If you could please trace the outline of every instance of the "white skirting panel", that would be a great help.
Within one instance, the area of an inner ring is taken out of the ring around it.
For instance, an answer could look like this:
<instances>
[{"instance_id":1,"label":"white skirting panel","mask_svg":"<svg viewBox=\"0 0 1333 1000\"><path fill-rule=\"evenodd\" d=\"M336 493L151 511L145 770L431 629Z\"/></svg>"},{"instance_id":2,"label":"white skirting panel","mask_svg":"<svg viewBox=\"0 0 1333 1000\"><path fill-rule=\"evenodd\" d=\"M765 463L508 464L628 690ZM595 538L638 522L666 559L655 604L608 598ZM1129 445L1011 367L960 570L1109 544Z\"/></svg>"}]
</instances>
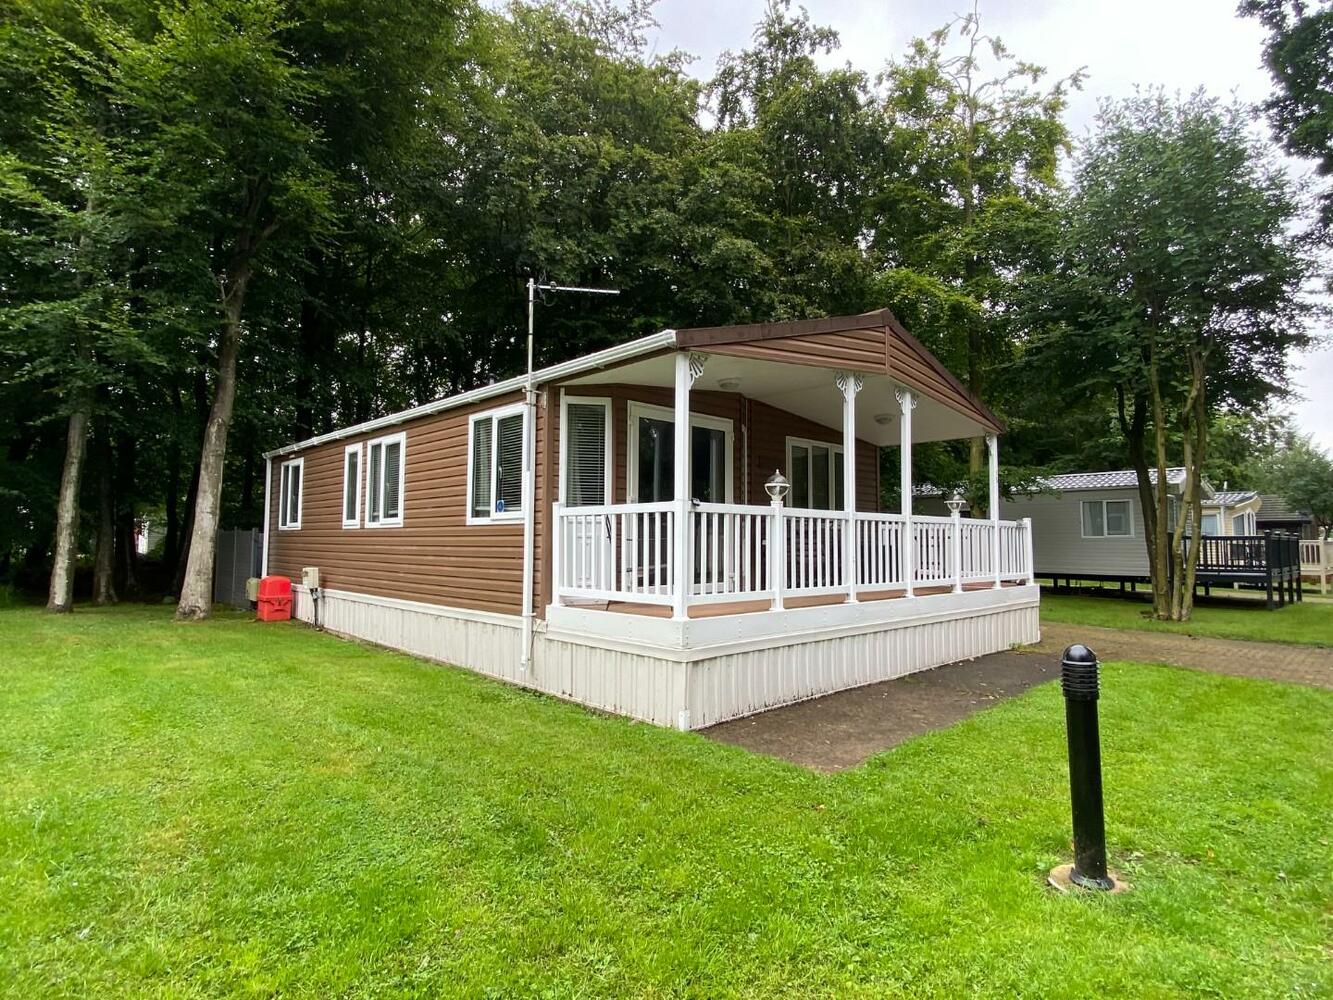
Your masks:
<instances>
[{"instance_id":1,"label":"white skirting panel","mask_svg":"<svg viewBox=\"0 0 1333 1000\"><path fill-rule=\"evenodd\" d=\"M1031 606L960 615L950 620L900 624L886 629L716 657L692 663L688 703L690 728L699 728L793 702L898 677L948 663L977 657L1039 640L1038 608Z\"/></svg>"},{"instance_id":2,"label":"white skirting panel","mask_svg":"<svg viewBox=\"0 0 1333 1000\"><path fill-rule=\"evenodd\" d=\"M895 617L870 628L816 631L759 648L719 644L716 655L697 647L687 656L646 645L615 643L536 631L530 670L520 670L521 622L520 617L481 613L340 591L322 591L320 623L331 631L458 666L593 707L665 726L695 729L782 705L1037 641L1040 637L1036 587L1017 588L955 603L945 619L923 602L920 615L906 614L906 602L898 602ZM304 588L296 587L295 613L302 621L312 621L312 602Z\"/></svg>"},{"instance_id":3,"label":"white skirting panel","mask_svg":"<svg viewBox=\"0 0 1333 1000\"><path fill-rule=\"evenodd\" d=\"M521 623L519 617L466 611L422 603L396 600L351 592L322 589L319 605L320 624L327 630L431 659L461 666L505 680L519 682L519 663L521 647ZM306 587L294 587L294 615L304 622L313 622L313 605Z\"/></svg>"}]
</instances>

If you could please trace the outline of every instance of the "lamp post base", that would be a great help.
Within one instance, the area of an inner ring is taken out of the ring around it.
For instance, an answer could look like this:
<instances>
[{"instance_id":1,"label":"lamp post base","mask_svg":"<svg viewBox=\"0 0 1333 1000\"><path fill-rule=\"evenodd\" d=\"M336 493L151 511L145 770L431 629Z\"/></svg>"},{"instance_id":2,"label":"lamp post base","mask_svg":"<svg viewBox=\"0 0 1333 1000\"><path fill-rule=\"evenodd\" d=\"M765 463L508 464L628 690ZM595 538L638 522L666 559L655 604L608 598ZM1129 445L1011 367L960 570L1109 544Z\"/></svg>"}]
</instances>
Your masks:
<instances>
[{"instance_id":1,"label":"lamp post base","mask_svg":"<svg viewBox=\"0 0 1333 1000\"><path fill-rule=\"evenodd\" d=\"M1132 890L1132 885L1121 878L1114 872L1108 871L1109 885L1100 885L1090 880L1075 881L1073 877L1074 864L1068 863L1053 868L1048 877L1048 883L1063 894L1081 890L1092 891L1108 891L1114 894Z\"/></svg>"}]
</instances>

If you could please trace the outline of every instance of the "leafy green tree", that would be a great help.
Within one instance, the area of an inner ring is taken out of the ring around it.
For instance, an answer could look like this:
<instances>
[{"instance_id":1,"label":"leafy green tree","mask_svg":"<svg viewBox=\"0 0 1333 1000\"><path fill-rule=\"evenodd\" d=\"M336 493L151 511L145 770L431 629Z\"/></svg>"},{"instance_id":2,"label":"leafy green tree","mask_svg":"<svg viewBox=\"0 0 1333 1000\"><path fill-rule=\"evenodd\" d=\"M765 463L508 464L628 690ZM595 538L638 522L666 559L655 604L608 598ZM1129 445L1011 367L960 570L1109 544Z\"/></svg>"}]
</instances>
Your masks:
<instances>
[{"instance_id":1,"label":"leafy green tree","mask_svg":"<svg viewBox=\"0 0 1333 1000\"><path fill-rule=\"evenodd\" d=\"M93 12L64 4L22 0L0 24L0 83L7 98L0 113L0 133L6 138L0 160L0 326L0 356L7 370L6 383L25 392L50 393L66 426L54 522L54 556L46 607L62 613L72 609L74 568L80 541L80 497L90 430L99 391L116 378L116 369L149 361L150 355L127 316L131 293L130 214L139 214L130 161L117 139L119 112L102 85L105 60Z\"/></svg>"},{"instance_id":2,"label":"leafy green tree","mask_svg":"<svg viewBox=\"0 0 1333 1000\"><path fill-rule=\"evenodd\" d=\"M710 269L733 268L729 278L720 269L709 281L730 280L730 288L717 288L721 302L733 302L732 315L709 321L754 320L853 312L875 305L872 262L861 246L873 180L883 169L886 140L866 74L847 67L826 71L819 69L815 57L835 50L839 39L833 30L813 24L804 10L792 16L789 0L771 0L755 31L753 45L738 53L724 53L707 91L716 127L710 131L691 186L700 193L686 205L688 241Z\"/></svg>"},{"instance_id":3,"label":"leafy green tree","mask_svg":"<svg viewBox=\"0 0 1333 1000\"><path fill-rule=\"evenodd\" d=\"M1295 509L1310 512L1325 539L1333 535L1333 461L1328 454L1317 447L1309 436L1296 436L1264 463L1259 472L1259 481L1263 491L1281 496Z\"/></svg>"},{"instance_id":4,"label":"leafy green tree","mask_svg":"<svg viewBox=\"0 0 1333 1000\"><path fill-rule=\"evenodd\" d=\"M1209 444L1203 472L1215 488L1256 489L1261 477L1261 469L1276 453L1291 434L1289 417L1285 412L1270 408L1222 411L1214 414L1209 432Z\"/></svg>"},{"instance_id":5,"label":"leafy green tree","mask_svg":"<svg viewBox=\"0 0 1333 1000\"><path fill-rule=\"evenodd\" d=\"M1326 178L1333 174L1333 3L1311 3L1306 0L1242 0L1240 14L1257 18L1270 33L1263 55L1277 89L1263 105L1279 141L1290 155L1315 161L1318 173ZM1327 187L1321 198L1321 219L1324 227L1333 222L1333 187Z\"/></svg>"},{"instance_id":6,"label":"leafy green tree","mask_svg":"<svg viewBox=\"0 0 1333 1000\"><path fill-rule=\"evenodd\" d=\"M1046 326L1036 333L1028 362L1064 383L1066 391L1112 402L1140 485L1157 617L1189 618L1199 547L1198 533L1186 543L1187 525L1197 522L1201 477L1209 455L1209 430L1219 409L1257 409L1286 391L1288 352L1310 342L1305 324L1313 307L1301 292L1314 264L1290 229L1299 211L1284 175L1248 131L1246 110L1198 95L1178 103L1156 93L1102 106L1096 133L1077 158L1074 189L1065 210L1060 268L1051 279L1034 283L1048 292ZM1167 491L1153 489L1150 471L1163 483L1176 440L1187 473L1183 501L1174 523L1168 523Z\"/></svg>"},{"instance_id":7,"label":"leafy green tree","mask_svg":"<svg viewBox=\"0 0 1333 1000\"><path fill-rule=\"evenodd\" d=\"M1009 323L1019 276L1050 264L1060 158L1069 141L1062 117L1070 90L1081 85L1082 72L1048 82L1046 70L1016 57L998 37L984 32L977 6L922 39L916 39L905 57L888 65L882 111L892 127L891 168L880 178L868 227L884 267L880 288L901 319L941 355L979 398L992 398L997 375L1011 359L1016 336ZM973 510L984 511L984 442L977 438L970 447L968 464Z\"/></svg>"}]
</instances>

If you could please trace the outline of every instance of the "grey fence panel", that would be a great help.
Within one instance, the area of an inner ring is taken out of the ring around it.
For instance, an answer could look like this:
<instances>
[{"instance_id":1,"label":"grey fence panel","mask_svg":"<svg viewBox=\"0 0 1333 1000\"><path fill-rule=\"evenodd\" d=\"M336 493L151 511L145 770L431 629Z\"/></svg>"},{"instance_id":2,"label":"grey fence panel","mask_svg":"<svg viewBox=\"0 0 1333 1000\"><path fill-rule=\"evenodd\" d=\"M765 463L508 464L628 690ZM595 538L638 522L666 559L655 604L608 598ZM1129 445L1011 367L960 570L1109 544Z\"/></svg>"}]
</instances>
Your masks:
<instances>
[{"instance_id":1,"label":"grey fence panel","mask_svg":"<svg viewBox=\"0 0 1333 1000\"><path fill-rule=\"evenodd\" d=\"M219 531L217 538L213 601L225 604L247 609L250 605L246 595L246 582L248 578L259 575L262 543L262 534L257 529Z\"/></svg>"}]
</instances>

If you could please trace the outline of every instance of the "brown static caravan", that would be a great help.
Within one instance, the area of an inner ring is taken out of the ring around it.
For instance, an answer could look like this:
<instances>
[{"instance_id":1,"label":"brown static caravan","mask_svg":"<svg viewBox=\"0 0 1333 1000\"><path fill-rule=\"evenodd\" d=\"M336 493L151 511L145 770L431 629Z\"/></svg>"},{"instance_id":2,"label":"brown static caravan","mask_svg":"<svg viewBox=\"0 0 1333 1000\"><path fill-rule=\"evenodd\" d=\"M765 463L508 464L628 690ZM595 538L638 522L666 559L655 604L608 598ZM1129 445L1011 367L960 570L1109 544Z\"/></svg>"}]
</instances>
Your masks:
<instances>
[{"instance_id":1,"label":"brown static caravan","mask_svg":"<svg viewBox=\"0 0 1333 1000\"><path fill-rule=\"evenodd\" d=\"M987 436L995 497L998 420L885 310L855 316L659 333L548 368L509 380L269 452L264 571L293 578L297 617L342 633L470 669L613 712L687 729L1037 640L1038 593L1032 582L1030 525L1023 521L920 516L880 509L879 448L900 448L900 496L912 496L910 449L915 442ZM305 568L318 569L318 590L301 585Z\"/></svg>"}]
</instances>

